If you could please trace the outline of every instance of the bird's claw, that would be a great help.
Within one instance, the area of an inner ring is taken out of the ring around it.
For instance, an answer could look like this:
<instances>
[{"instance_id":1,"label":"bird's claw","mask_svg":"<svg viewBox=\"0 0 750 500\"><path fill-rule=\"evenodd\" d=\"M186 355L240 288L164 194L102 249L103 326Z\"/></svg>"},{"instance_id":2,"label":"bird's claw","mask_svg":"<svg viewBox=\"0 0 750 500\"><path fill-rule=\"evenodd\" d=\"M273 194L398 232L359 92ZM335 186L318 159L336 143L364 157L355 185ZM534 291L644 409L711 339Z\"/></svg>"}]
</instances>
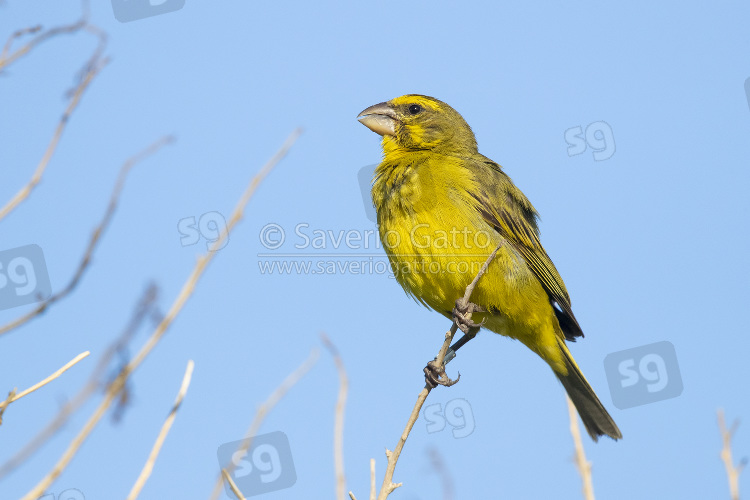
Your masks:
<instances>
[{"instance_id":1,"label":"bird's claw","mask_svg":"<svg viewBox=\"0 0 750 500\"><path fill-rule=\"evenodd\" d=\"M448 377L442 364L438 365L437 360L431 360L424 369L426 383L432 390L439 385L447 387L454 385L460 380L460 372L455 380Z\"/></svg>"},{"instance_id":2,"label":"bird's claw","mask_svg":"<svg viewBox=\"0 0 750 500\"><path fill-rule=\"evenodd\" d=\"M456 304L452 312L452 317L455 324L464 334L473 336L477 334L484 322L476 323L466 316L474 312L486 312L483 308L471 302L466 301L462 298L456 301Z\"/></svg>"}]
</instances>

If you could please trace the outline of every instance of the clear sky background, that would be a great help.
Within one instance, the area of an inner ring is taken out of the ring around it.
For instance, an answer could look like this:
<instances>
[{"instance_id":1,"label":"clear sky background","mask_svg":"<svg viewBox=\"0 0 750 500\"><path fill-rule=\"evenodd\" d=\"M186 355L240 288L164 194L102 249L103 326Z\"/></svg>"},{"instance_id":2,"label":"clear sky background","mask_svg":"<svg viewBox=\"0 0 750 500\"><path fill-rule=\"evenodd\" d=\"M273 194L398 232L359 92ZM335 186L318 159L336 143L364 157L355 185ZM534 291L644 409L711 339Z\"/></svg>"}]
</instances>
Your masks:
<instances>
[{"instance_id":1,"label":"clear sky background","mask_svg":"<svg viewBox=\"0 0 750 500\"><path fill-rule=\"evenodd\" d=\"M194 380L141 498L207 498L218 471L217 448L242 437L259 403L320 344L318 334L324 330L339 349L351 380L345 427L345 460L348 485L360 499L368 497L370 457L377 460L378 486L385 468L384 448L395 446L423 383L422 367L435 356L450 322L410 300L393 279L382 273L262 274L262 253L319 253L327 256L287 258L292 261L350 262L357 253L384 255L382 249L337 247L329 237L322 249L303 248L295 227L311 237L315 230L361 234L376 228L365 212L357 173L380 160L379 138L355 120L364 107L407 93L434 95L460 111L476 133L481 152L501 164L541 213L542 241L564 278L586 337L570 349L625 436L621 442L584 440L598 499L729 498L716 420L717 408L725 408L728 420L750 417L748 342L750 106L744 83L750 75L750 5L739 2L698 6L682 3L574 4L439 2L187 2L181 10L127 23L116 21L110 2L94 2L90 20L108 33L111 62L86 92L43 179L31 197L0 224L0 251L36 243L42 248L54 292L70 279L106 204L122 161L167 133L178 140L133 168L113 221L76 292L27 325L0 338L0 391L31 386L85 349L93 354L50 385L8 407L0 431L0 461L18 451L86 381L101 354L126 324L147 283L158 283L162 311L173 302L207 240L183 247L178 221L216 211L227 218L247 183L296 126L306 131L262 186L166 337L132 378L129 403L117 424L106 417L50 491L55 497L74 487L88 499L124 498L137 476L176 394L188 359L195 360ZM543 362L521 345L487 331L462 350L447 372L463 375L456 387L435 389L426 402L433 412L459 408L465 415L463 430L431 423L422 415L408 440L394 478L405 483L391 498L409 500L440 498L444 479L452 483L456 498L571 499L581 498L563 389ZM0 78L0 205L29 180L66 105L64 94L97 43L95 37L81 33L53 39L7 69ZM264 494L263 499L334 498L333 419L339 381L331 356L323 350L317 364L269 415L260 433L282 431L288 438L297 479L293 487ZM683 391L676 397L625 409L615 407L605 371L605 356L658 342L673 344ZM58 435L0 484L0 499L19 498L51 468L99 400L98 396L78 412ZM0 38L39 22L48 28L78 18L79 2L32 1L0 5ZM603 136L609 159L596 161L593 147L570 157L565 131L603 121L592 129L592 146ZM285 244L271 252L259 237L270 222L286 231ZM744 423L734 441L735 460L750 455L750 428ZM3 325L33 307L28 305L0 311ZM151 332L144 325L128 349L134 354ZM439 473L431 461L436 452L444 466Z\"/></svg>"}]
</instances>

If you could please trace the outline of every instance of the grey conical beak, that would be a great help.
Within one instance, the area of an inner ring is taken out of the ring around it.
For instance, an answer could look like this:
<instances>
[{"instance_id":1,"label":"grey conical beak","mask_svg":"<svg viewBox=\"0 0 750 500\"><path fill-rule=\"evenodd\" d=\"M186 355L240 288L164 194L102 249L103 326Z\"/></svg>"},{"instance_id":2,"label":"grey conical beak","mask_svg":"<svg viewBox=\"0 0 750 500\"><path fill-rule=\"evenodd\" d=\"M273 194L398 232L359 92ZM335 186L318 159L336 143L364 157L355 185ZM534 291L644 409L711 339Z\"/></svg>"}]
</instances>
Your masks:
<instances>
[{"instance_id":1,"label":"grey conical beak","mask_svg":"<svg viewBox=\"0 0 750 500\"><path fill-rule=\"evenodd\" d=\"M382 136L387 135L396 136L396 127L398 123L397 115L387 102L383 102L367 108L360 113L357 118L361 123L373 131Z\"/></svg>"}]
</instances>

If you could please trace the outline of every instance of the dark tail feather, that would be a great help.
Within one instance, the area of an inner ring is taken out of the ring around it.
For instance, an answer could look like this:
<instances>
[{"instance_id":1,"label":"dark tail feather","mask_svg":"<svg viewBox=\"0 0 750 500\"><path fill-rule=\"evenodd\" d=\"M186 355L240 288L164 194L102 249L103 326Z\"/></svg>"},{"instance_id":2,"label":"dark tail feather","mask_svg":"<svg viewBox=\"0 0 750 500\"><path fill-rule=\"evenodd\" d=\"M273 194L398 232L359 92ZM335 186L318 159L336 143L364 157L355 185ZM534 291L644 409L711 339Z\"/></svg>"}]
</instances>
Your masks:
<instances>
[{"instance_id":1,"label":"dark tail feather","mask_svg":"<svg viewBox=\"0 0 750 500\"><path fill-rule=\"evenodd\" d=\"M581 418L588 433L594 441L598 441L599 436L606 435L616 440L622 438L622 434L612 418L602 404L578 367L567 348L563 339L558 340L568 372L567 377L555 372L575 406Z\"/></svg>"}]
</instances>

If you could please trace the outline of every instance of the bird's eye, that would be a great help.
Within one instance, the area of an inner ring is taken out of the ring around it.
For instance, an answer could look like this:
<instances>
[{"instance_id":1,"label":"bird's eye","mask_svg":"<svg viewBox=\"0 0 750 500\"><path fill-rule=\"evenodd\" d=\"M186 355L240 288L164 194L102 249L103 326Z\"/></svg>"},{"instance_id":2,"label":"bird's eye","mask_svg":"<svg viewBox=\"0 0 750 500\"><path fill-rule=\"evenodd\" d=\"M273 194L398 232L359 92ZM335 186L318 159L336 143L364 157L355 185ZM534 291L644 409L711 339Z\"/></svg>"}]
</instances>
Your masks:
<instances>
[{"instance_id":1,"label":"bird's eye","mask_svg":"<svg viewBox=\"0 0 750 500\"><path fill-rule=\"evenodd\" d=\"M420 113L423 109L420 105L416 104L413 104L408 107L410 114L415 115Z\"/></svg>"}]
</instances>

